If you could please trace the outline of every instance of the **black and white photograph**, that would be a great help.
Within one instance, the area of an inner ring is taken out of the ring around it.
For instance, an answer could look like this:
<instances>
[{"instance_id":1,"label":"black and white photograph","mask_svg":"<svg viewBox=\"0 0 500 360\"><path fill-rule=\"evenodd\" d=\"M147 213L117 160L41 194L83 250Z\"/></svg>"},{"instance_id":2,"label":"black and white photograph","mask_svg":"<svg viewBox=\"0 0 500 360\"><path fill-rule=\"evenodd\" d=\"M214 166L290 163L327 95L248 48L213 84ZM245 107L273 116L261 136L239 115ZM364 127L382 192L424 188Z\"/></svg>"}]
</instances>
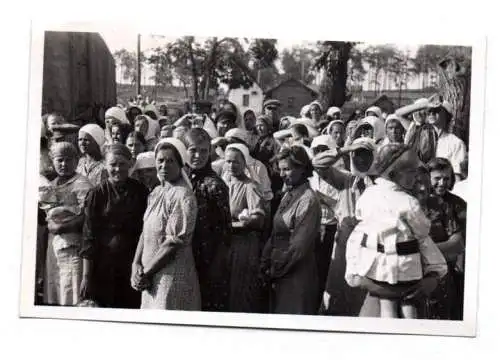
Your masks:
<instances>
[{"instance_id":1,"label":"black and white photograph","mask_svg":"<svg viewBox=\"0 0 500 360\"><path fill-rule=\"evenodd\" d=\"M32 28L30 86L20 316L29 317L282 329L474 336L476 330L478 249L483 113L482 84L484 80L485 39L460 43L371 41L333 37L309 40L234 36L229 32L218 36L143 32L127 26L81 25Z\"/></svg>"}]
</instances>

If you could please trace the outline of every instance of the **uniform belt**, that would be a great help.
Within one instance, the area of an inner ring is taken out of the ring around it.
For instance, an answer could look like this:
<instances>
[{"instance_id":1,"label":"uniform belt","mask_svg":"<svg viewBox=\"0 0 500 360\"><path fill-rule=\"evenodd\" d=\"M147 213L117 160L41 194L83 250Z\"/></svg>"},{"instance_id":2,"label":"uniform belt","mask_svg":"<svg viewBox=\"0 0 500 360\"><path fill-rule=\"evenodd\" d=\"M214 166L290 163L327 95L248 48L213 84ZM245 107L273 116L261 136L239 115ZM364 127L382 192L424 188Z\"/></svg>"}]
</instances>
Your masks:
<instances>
[{"instance_id":1,"label":"uniform belt","mask_svg":"<svg viewBox=\"0 0 500 360\"><path fill-rule=\"evenodd\" d=\"M417 240L414 240L405 242L397 243L396 244L396 253L399 255L409 255L413 254L418 253L420 252L419 245ZM377 243L377 251L381 253L385 253L385 248L383 244ZM361 242L361 246L363 247L367 247L366 242L367 244L367 239L368 235L364 234Z\"/></svg>"}]
</instances>

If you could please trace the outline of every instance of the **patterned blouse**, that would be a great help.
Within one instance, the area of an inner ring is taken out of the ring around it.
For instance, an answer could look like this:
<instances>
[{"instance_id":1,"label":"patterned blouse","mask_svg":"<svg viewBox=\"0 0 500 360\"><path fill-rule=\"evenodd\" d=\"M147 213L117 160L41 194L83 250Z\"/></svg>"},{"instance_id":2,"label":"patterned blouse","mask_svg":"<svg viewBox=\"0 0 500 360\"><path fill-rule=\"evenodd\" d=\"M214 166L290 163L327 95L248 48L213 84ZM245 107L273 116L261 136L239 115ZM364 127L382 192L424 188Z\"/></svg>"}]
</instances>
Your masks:
<instances>
[{"instance_id":1,"label":"patterned blouse","mask_svg":"<svg viewBox=\"0 0 500 360\"><path fill-rule=\"evenodd\" d=\"M93 186L97 186L107 179L107 172L102 161L97 161L87 157L83 155L79 160L76 172L87 177Z\"/></svg>"}]
</instances>

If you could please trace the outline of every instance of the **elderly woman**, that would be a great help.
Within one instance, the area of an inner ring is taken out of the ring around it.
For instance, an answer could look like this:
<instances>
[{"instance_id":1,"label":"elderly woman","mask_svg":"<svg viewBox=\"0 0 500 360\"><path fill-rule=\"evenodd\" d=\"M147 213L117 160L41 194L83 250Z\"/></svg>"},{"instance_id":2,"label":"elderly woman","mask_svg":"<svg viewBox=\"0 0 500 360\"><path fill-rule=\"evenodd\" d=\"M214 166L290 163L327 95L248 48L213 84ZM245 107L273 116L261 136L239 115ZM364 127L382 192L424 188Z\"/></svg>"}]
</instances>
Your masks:
<instances>
[{"instance_id":1,"label":"elderly woman","mask_svg":"<svg viewBox=\"0 0 500 360\"><path fill-rule=\"evenodd\" d=\"M46 217L49 232L45 266L44 292L43 303L54 305L76 305L80 299L79 290L82 277L82 261L78 254L80 247L82 235L82 226L84 218L83 208L85 199L92 185L86 178L76 172L78 153L76 149L70 142L60 142L51 146L50 154L57 176L48 186L41 190L40 199L41 206L46 212Z\"/></svg>"},{"instance_id":2,"label":"elderly woman","mask_svg":"<svg viewBox=\"0 0 500 360\"><path fill-rule=\"evenodd\" d=\"M106 179L107 174L102 161L102 149L105 143L105 134L102 128L95 124L88 124L79 129L78 140L78 145L82 156L78 163L77 172L82 175L87 177L93 186L97 186Z\"/></svg>"},{"instance_id":3,"label":"elderly woman","mask_svg":"<svg viewBox=\"0 0 500 360\"><path fill-rule=\"evenodd\" d=\"M270 313L297 314L317 314L317 306L318 276L315 249L320 237L321 225L321 208L320 203L315 193L310 187L308 178L312 176L313 168L310 160L304 148L300 146L293 146L281 151L277 156L280 173L286 186L286 191L274 217L272 234L263 251L261 263L261 269L267 280L271 283L270 308Z\"/></svg>"},{"instance_id":4,"label":"elderly woman","mask_svg":"<svg viewBox=\"0 0 500 360\"><path fill-rule=\"evenodd\" d=\"M82 249L80 253L83 259L83 265L82 298L91 298L97 302L99 306L115 308L140 308L140 295L130 287L130 268L142 229L142 219L146 207L148 192L146 188L137 181L129 178L128 174L132 157L130 151L123 144L113 144L108 149L105 156L105 166L108 173L108 178L89 193L85 208L85 218Z\"/></svg>"},{"instance_id":5,"label":"elderly woman","mask_svg":"<svg viewBox=\"0 0 500 360\"><path fill-rule=\"evenodd\" d=\"M187 157L190 179L192 183L198 206L198 210L192 244L195 262L199 277L202 303L202 311L229 311L229 291L230 271L228 259L231 240L231 217L229 201L229 189L222 179L216 174L212 168L210 160L210 146L211 140L209 135L204 129L194 129L189 130L185 137L187 148Z\"/></svg>"},{"instance_id":6,"label":"elderly woman","mask_svg":"<svg viewBox=\"0 0 500 360\"><path fill-rule=\"evenodd\" d=\"M260 250L259 231L264 226L265 214L263 200L257 184L245 175L245 169L250 159L248 148L242 144L231 144L226 147L225 154L225 160L230 176L225 180L229 188L230 205L233 233L230 250L231 264L230 297L230 312L254 312L259 311L262 302L259 278L259 256Z\"/></svg>"},{"instance_id":7,"label":"elderly woman","mask_svg":"<svg viewBox=\"0 0 500 360\"><path fill-rule=\"evenodd\" d=\"M132 272L131 283L133 288L142 292L141 309L201 310L201 300L199 282L194 259L191 242L195 227L197 214L197 203L191 184L183 168L187 161L186 146L178 139L170 138L160 140L155 149L156 166L160 183L149 196L147 209L144 215L144 223L142 232L132 265Z\"/></svg>"}]
</instances>

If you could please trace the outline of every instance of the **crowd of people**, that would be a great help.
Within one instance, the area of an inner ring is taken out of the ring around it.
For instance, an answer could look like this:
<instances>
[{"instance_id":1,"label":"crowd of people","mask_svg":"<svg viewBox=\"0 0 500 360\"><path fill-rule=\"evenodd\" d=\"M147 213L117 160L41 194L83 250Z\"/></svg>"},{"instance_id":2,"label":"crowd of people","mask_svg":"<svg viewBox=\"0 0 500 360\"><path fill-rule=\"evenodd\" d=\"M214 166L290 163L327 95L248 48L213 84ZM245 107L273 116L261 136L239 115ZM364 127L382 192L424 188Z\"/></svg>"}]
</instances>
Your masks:
<instances>
[{"instance_id":1,"label":"crowd of people","mask_svg":"<svg viewBox=\"0 0 500 360\"><path fill-rule=\"evenodd\" d=\"M91 122L79 128L54 112L42 117L35 304L43 305L88 306L115 308L184 310L461 320L463 311L466 210L467 149L463 141L447 130L454 112L449 103L439 98L421 99L388 115L377 106L357 110L348 117L337 106L325 110L318 100L304 106L298 117L280 116L280 101L266 99L262 113L241 110L228 100L215 111L202 111L194 105L189 113L173 119L165 106L131 103L128 107L116 106L106 110L104 126Z\"/></svg>"}]
</instances>

